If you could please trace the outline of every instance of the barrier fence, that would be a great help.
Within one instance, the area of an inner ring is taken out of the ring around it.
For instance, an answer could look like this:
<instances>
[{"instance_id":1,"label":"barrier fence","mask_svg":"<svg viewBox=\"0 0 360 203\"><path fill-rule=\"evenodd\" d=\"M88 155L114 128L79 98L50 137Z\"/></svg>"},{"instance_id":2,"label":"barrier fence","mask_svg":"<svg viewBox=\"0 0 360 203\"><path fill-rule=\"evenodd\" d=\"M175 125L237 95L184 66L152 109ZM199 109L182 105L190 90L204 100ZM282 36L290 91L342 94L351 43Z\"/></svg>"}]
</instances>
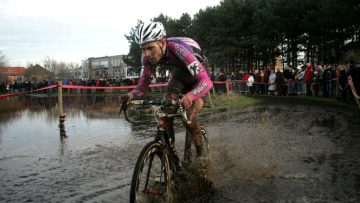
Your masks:
<instances>
[{"instance_id":1,"label":"barrier fence","mask_svg":"<svg viewBox=\"0 0 360 203\"><path fill-rule=\"evenodd\" d=\"M17 92L13 93L5 94L0 95L0 99L4 99L10 97L22 95L27 94L38 92L45 90L46 90L50 89L55 88L59 85L55 84L54 85L50 85L46 87L41 88L34 90L22 92Z\"/></svg>"},{"instance_id":2,"label":"barrier fence","mask_svg":"<svg viewBox=\"0 0 360 203\"><path fill-rule=\"evenodd\" d=\"M357 104L360 108L359 100L360 98L355 89L351 76L349 76L348 81L346 87L342 88L339 84L337 79L327 81L320 83L313 83L309 86L306 85L305 82L293 80L291 81L286 81L281 87L277 87L274 91L268 91L269 83L253 82L251 84L247 81L240 80L224 81L213 81L213 86L212 91L214 96L218 93L225 93L229 95L233 93L248 94L257 94L266 95L277 92L277 95L309 95L310 90L313 96L320 96L320 92L326 93L329 95L322 95L324 96L331 97L338 96L339 91L343 91L347 88L350 88L352 94ZM51 93L51 89L61 86L62 89L70 89L68 90L76 89L79 91L75 92L67 92L70 93L80 93L81 90L91 90L93 94L98 90L109 91L111 94L113 90L127 90L132 89L136 87L135 85L125 86L88 86L66 85L62 85L60 83L30 91L12 93L0 95L0 99L3 99L16 96L35 93L47 90ZM150 92L164 92L167 84L150 84Z\"/></svg>"}]
</instances>

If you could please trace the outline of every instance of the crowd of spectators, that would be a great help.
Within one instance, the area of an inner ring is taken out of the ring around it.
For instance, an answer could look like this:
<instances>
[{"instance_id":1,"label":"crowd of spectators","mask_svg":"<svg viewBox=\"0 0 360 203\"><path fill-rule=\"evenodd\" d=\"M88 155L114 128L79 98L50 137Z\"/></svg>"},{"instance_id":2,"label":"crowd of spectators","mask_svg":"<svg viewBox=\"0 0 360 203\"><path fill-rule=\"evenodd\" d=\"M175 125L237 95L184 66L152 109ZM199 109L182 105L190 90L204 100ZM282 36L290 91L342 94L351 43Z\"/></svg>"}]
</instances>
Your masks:
<instances>
[{"instance_id":1,"label":"crowd of spectators","mask_svg":"<svg viewBox=\"0 0 360 203\"><path fill-rule=\"evenodd\" d=\"M360 77L360 67L356 67L353 61L349 61L347 64L339 65L332 65L328 64L315 66L309 63L298 67L286 66L283 71L274 71L273 69L266 67L261 69L251 70L248 73L241 70L236 73L232 72L227 74L220 72L216 75L212 75L212 80L222 82L228 81L226 83L215 83L214 86L216 92L221 93L226 91L263 95L295 96L299 95L316 96L322 96L328 98L334 98L337 90L341 93L342 99L345 102L354 96L348 84L348 76L351 76L358 95L360 95Z\"/></svg>"},{"instance_id":2,"label":"crowd of spectators","mask_svg":"<svg viewBox=\"0 0 360 203\"><path fill-rule=\"evenodd\" d=\"M350 61L346 64L342 65L321 65L305 64L300 67L294 67L287 65L283 71L276 71L269 67L253 70L246 72L240 69L237 73L233 72L226 74L223 72L219 72L215 75L211 74L211 78L214 82L214 88L216 93L235 92L262 95L294 96L298 95L317 96L322 96L328 98L333 98L338 89L343 101L353 101L353 94L348 83L348 76L351 76L358 95L360 95L360 67L355 66L354 61ZM137 79L131 78L120 80L121 79L84 80L62 80L62 85L88 86L103 87L111 86L136 85ZM28 81L20 82L15 81L8 84L0 83L0 92L7 92L11 93L18 92L28 92L57 83L57 81L47 80L37 82ZM166 77L162 82L159 78L153 83L159 83L166 82Z\"/></svg>"},{"instance_id":3,"label":"crowd of spectators","mask_svg":"<svg viewBox=\"0 0 360 203\"><path fill-rule=\"evenodd\" d=\"M6 84L5 82L4 82L0 84L0 92L7 92L11 93L22 92L28 92L52 85L57 83L57 81L48 79L49 80L45 80L37 82L32 82L28 80L22 82L16 81L11 82ZM66 79L62 80L62 84L65 85L84 86L105 87L112 86L131 85L135 85L138 79L134 78L126 78L128 79L118 80L114 79L114 80L105 79L93 80L85 80L81 79L73 80L68 80Z\"/></svg>"}]
</instances>

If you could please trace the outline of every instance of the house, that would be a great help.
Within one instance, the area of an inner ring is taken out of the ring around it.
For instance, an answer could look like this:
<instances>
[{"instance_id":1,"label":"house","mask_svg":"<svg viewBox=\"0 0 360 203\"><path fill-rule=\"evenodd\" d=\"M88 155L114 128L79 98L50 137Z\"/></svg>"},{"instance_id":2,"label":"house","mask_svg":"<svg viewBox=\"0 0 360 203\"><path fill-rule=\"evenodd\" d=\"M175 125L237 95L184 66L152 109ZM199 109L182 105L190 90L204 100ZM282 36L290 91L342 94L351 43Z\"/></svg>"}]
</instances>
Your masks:
<instances>
[{"instance_id":1,"label":"house","mask_svg":"<svg viewBox=\"0 0 360 203\"><path fill-rule=\"evenodd\" d=\"M26 72L26 68L24 67L1 67L0 70L0 82L5 82L18 81L22 81L24 80L24 76Z\"/></svg>"},{"instance_id":2,"label":"house","mask_svg":"<svg viewBox=\"0 0 360 203\"><path fill-rule=\"evenodd\" d=\"M25 74L25 77L32 82L40 82L46 80L52 80L55 78L53 73L50 72L44 68L37 64L35 65L31 65L27 70Z\"/></svg>"}]
</instances>

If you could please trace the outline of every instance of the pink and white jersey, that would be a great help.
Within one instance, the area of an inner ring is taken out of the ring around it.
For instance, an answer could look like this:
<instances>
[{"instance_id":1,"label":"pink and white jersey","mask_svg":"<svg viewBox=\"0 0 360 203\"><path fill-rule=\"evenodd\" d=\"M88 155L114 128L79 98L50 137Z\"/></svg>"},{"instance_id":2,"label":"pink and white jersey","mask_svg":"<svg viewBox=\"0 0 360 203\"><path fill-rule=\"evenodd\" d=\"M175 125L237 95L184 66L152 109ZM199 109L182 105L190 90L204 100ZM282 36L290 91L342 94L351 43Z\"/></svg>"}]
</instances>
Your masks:
<instances>
[{"instance_id":1,"label":"pink and white jersey","mask_svg":"<svg viewBox=\"0 0 360 203\"><path fill-rule=\"evenodd\" d=\"M166 38L167 44L165 53L159 64L165 64L169 65L174 68L170 82L168 83L172 83L172 80L180 81L182 85L176 87L181 89L182 92L189 96L193 100L203 97L212 87L212 83L203 64L199 61L195 55L202 51L200 47L193 39L182 37L175 37L173 38ZM137 87L133 91L134 98L144 96L151 82L151 76L155 71L155 66L149 63L145 57L142 57L142 65L143 67L141 76Z\"/></svg>"}]
</instances>

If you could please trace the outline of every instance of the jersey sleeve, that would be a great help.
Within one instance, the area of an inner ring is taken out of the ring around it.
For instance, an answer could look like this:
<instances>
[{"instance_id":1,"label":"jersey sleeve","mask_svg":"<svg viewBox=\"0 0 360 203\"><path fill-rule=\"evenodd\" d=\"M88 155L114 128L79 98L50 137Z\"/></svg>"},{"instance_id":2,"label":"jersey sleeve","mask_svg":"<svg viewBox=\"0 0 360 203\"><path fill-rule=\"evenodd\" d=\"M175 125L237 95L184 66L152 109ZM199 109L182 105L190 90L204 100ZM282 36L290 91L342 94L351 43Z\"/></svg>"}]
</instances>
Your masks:
<instances>
[{"instance_id":1,"label":"jersey sleeve","mask_svg":"<svg viewBox=\"0 0 360 203\"><path fill-rule=\"evenodd\" d=\"M177 57L179 59L185 64L184 68L187 68L191 75L197 79L197 83L193 89L186 94L190 97L193 101L206 95L208 92L212 87L212 81L211 81L203 64L200 63L197 59L187 48L180 44L174 43L169 43L169 47Z\"/></svg>"},{"instance_id":2,"label":"jersey sleeve","mask_svg":"<svg viewBox=\"0 0 360 203\"><path fill-rule=\"evenodd\" d=\"M145 59L146 58L142 57L142 68L140 76L137 87L133 90L132 89L132 94L134 99L138 99L144 97L146 94L150 84L151 84L151 79L152 69L150 65Z\"/></svg>"}]
</instances>

